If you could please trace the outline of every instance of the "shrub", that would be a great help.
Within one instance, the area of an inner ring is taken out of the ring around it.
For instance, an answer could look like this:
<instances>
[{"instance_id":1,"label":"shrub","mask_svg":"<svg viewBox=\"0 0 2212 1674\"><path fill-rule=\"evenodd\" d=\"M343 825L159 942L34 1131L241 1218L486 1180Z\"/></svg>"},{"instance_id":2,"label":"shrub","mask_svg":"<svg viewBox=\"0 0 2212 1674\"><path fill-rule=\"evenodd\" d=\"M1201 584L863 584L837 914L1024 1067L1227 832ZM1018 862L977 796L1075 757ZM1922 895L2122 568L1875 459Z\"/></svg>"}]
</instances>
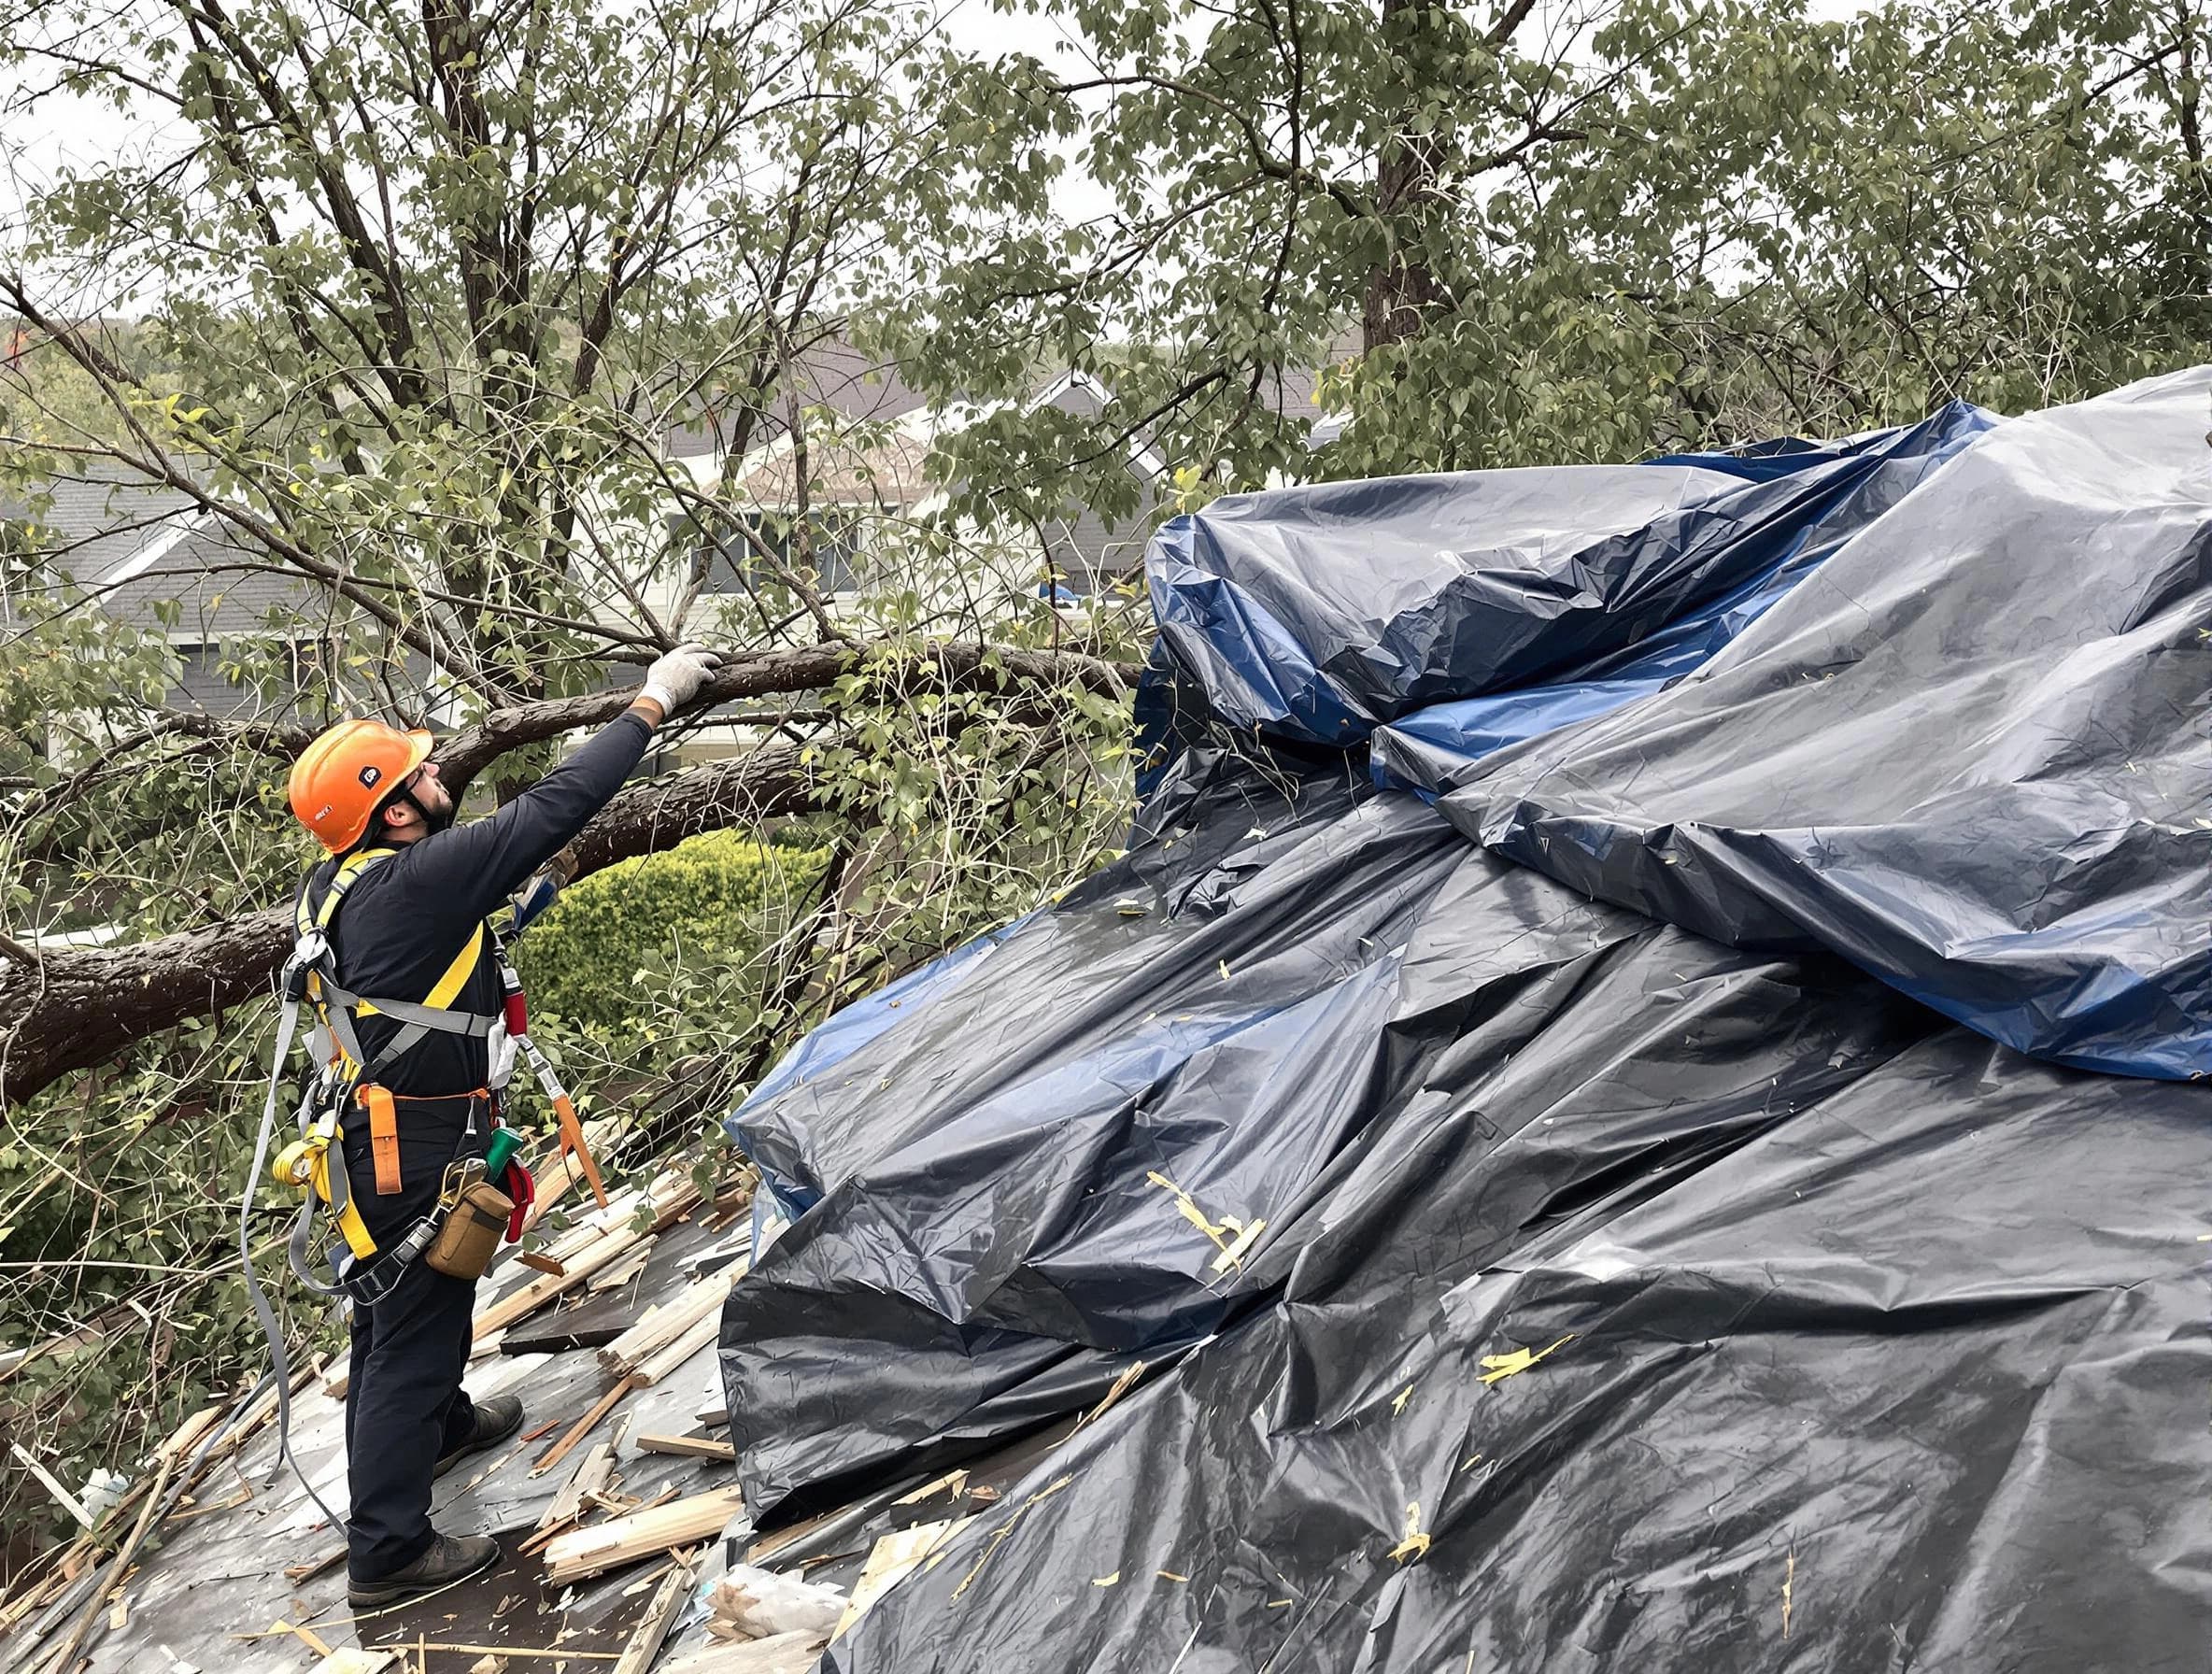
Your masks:
<instances>
[{"instance_id":1,"label":"shrub","mask_svg":"<svg viewBox=\"0 0 2212 1674\"><path fill-rule=\"evenodd\" d=\"M517 943L516 957L533 1011L571 1025L624 1030L662 1002L659 992L637 981L641 973L728 971L746 965L783 932L808 902L826 860L826 851L754 843L725 830L692 838L671 850L616 864L571 886Z\"/></svg>"}]
</instances>

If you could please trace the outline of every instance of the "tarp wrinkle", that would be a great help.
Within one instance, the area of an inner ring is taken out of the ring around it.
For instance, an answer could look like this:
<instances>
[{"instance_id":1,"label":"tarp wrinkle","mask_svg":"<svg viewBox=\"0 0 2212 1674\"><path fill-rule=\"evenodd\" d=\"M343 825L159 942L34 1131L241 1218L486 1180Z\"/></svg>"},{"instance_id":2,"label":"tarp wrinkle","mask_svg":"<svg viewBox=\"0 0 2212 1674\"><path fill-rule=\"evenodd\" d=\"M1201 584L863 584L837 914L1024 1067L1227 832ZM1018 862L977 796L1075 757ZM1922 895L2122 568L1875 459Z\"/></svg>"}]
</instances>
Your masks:
<instances>
[{"instance_id":1,"label":"tarp wrinkle","mask_svg":"<svg viewBox=\"0 0 2212 1674\"><path fill-rule=\"evenodd\" d=\"M2199 369L2014 420L1956 404L1910 427L1644 463L1384 479L1234 495L1164 526L1146 560L1159 637L1139 700L1145 798L1125 857L1067 896L817 1029L730 1118L790 1224L730 1296L720 1349L744 1484L758 1517L1090 1410L1141 1359L1145 1374L828 1651L838 1674L1022 1669L1200 1671L2202 1669L2212 1629L2209 1259L2212 1046L2212 375Z\"/></svg>"}]
</instances>

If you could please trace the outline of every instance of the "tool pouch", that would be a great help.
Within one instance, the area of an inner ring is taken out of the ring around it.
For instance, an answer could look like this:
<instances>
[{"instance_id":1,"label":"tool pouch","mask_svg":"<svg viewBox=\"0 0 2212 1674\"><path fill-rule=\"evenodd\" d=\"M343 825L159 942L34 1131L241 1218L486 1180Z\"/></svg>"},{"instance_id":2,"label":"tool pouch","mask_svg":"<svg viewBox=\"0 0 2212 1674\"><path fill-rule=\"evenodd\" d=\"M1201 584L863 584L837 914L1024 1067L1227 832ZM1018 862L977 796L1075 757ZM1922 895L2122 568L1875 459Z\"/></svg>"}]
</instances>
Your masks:
<instances>
[{"instance_id":1,"label":"tool pouch","mask_svg":"<svg viewBox=\"0 0 2212 1674\"><path fill-rule=\"evenodd\" d=\"M510 1197L488 1181L478 1181L461 1190L426 1252L423 1258L432 1269L453 1278L474 1281L484 1273L500 1245L515 1206Z\"/></svg>"}]
</instances>

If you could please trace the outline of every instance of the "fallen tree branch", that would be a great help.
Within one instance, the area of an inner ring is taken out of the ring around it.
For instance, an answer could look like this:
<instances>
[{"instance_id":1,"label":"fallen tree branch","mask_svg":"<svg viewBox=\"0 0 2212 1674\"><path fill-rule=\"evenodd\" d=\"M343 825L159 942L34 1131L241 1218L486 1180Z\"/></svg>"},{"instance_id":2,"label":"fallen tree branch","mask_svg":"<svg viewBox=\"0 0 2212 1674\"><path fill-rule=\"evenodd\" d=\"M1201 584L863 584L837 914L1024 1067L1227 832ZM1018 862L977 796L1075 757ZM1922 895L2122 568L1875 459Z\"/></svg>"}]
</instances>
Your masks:
<instances>
[{"instance_id":1,"label":"fallen tree branch","mask_svg":"<svg viewBox=\"0 0 2212 1674\"><path fill-rule=\"evenodd\" d=\"M1074 682L1096 693L1117 696L1135 688L1137 666L1077 654L990 645L969 641L938 642L907 652L897 640L862 645L829 644L730 654L694 704L680 712L688 717L724 702L825 688L873 660L907 659L915 674L957 689L1046 688ZM480 724L456 733L440 746L435 757L448 787L461 787L503 753L615 718L633 701L634 689L626 688L492 711Z\"/></svg>"},{"instance_id":2,"label":"fallen tree branch","mask_svg":"<svg viewBox=\"0 0 2212 1674\"><path fill-rule=\"evenodd\" d=\"M71 1071L108 1061L132 1043L186 1020L265 996L292 940L288 910L273 908L202 929L117 947L47 950L35 967L0 965L0 1105L20 1102ZM794 745L775 745L628 787L608 803L572 846L578 877L625 858L656 852L703 831L810 812L814 807L812 779Z\"/></svg>"}]
</instances>

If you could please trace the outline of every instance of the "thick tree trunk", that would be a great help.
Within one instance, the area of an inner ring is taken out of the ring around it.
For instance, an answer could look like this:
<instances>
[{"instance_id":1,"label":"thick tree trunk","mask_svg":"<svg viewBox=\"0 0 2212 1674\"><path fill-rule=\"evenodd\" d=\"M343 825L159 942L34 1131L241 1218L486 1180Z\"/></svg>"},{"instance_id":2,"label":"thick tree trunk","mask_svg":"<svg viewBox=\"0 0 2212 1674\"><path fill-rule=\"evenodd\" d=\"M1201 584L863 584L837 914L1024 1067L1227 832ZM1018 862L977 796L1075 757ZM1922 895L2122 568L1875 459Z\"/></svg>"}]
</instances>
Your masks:
<instances>
[{"instance_id":1,"label":"thick tree trunk","mask_svg":"<svg viewBox=\"0 0 2212 1674\"><path fill-rule=\"evenodd\" d=\"M1369 271L1363 302L1363 349L1368 352L1415 337L1445 303L1444 294L1428 264L1401 247ZM1387 223L1403 228L1412 218L1409 213L1434 192L1435 162L1428 140L1409 133L1397 135L1378 164L1377 208ZM1436 0L1382 0L1382 25L1387 36L1403 42L1428 28Z\"/></svg>"},{"instance_id":2,"label":"thick tree trunk","mask_svg":"<svg viewBox=\"0 0 2212 1674\"><path fill-rule=\"evenodd\" d=\"M44 954L35 969L12 960L0 965L0 1016L14 1019L0 1043L0 1105L21 1101L68 1072L106 1061L132 1042L196 1016L273 996L273 978L291 947L290 914L276 908L201 929L113 949L56 950ZM635 856L658 852L701 832L803 813L814 808L810 779L794 746L781 745L627 787L592 821L570 850L578 877Z\"/></svg>"}]
</instances>

